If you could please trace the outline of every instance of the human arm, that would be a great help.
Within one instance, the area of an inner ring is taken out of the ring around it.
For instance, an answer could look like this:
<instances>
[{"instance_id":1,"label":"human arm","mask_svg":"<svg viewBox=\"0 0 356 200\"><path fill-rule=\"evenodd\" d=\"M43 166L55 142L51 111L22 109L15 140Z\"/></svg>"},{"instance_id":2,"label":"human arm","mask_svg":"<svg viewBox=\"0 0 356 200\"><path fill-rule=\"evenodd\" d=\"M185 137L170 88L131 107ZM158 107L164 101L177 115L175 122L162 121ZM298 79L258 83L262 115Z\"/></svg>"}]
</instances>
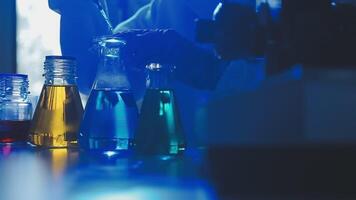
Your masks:
<instances>
[{"instance_id":1,"label":"human arm","mask_svg":"<svg viewBox=\"0 0 356 200\"><path fill-rule=\"evenodd\" d=\"M77 63L78 83L80 91L84 93L89 93L93 81L96 73L97 59L89 50L93 45L93 39L96 37L109 34L107 25L94 2L87 0L49 0L49 7L61 15L60 26L60 36L61 50L63 55L69 55L77 58Z\"/></svg>"},{"instance_id":2,"label":"human arm","mask_svg":"<svg viewBox=\"0 0 356 200\"><path fill-rule=\"evenodd\" d=\"M132 30L130 31L123 32L116 34L125 40L127 44L123 50L123 54L126 65L138 69L142 69L146 64L155 63L167 64L176 66L175 75L176 79L194 87L200 89L214 89L220 77L228 63L221 60L212 52L199 47L178 34L178 33L172 30Z\"/></svg>"}]
</instances>

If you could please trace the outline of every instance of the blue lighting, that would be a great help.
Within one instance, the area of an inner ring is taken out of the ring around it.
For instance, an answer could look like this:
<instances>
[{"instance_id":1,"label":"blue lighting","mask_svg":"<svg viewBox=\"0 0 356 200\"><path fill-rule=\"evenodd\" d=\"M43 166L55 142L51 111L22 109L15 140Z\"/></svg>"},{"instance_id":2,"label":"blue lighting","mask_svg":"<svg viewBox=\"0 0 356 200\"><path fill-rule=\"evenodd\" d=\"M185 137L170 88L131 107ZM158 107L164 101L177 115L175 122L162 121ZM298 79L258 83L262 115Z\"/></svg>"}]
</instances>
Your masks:
<instances>
[{"instance_id":1,"label":"blue lighting","mask_svg":"<svg viewBox=\"0 0 356 200\"><path fill-rule=\"evenodd\" d=\"M204 183L198 183L194 184L188 180L187 185L172 185L168 182L164 183L159 182L159 181L149 185L141 181L140 182L130 181L128 180L123 182L118 181L114 181L105 183L101 182L97 182L94 184L85 184L85 187L79 189L71 198L71 200L118 200L123 199L127 200L136 199L145 200L168 199L174 200L183 199L212 200L216 200L216 196L215 192L209 186ZM151 184L153 179L150 179Z\"/></svg>"},{"instance_id":2,"label":"blue lighting","mask_svg":"<svg viewBox=\"0 0 356 200\"><path fill-rule=\"evenodd\" d=\"M293 77L297 79L300 79L303 75L303 68L300 66L295 66L292 70Z\"/></svg>"},{"instance_id":3,"label":"blue lighting","mask_svg":"<svg viewBox=\"0 0 356 200\"><path fill-rule=\"evenodd\" d=\"M105 151L103 154L109 157L109 158L117 154L116 152L112 151Z\"/></svg>"},{"instance_id":4,"label":"blue lighting","mask_svg":"<svg viewBox=\"0 0 356 200\"><path fill-rule=\"evenodd\" d=\"M162 156L161 155L160 160L165 161L172 159L172 156Z\"/></svg>"}]
</instances>

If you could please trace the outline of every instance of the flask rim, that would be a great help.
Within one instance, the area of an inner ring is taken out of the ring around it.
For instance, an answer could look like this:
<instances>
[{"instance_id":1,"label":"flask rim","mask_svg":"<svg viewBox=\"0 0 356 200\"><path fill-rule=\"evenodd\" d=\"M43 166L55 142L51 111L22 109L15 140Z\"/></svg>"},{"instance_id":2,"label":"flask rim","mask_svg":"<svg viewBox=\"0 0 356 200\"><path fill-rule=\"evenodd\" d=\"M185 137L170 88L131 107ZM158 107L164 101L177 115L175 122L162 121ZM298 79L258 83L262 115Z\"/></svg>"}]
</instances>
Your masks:
<instances>
[{"instance_id":1,"label":"flask rim","mask_svg":"<svg viewBox=\"0 0 356 200\"><path fill-rule=\"evenodd\" d=\"M123 37L112 35L104 35L96 37L93 40L94 43L96 43L109 40L115 40L119 42L123 42L121 43L126 44L125 39Z\"/></svg>"},{"instance_id":2,"label":"flask rim","mask_svg":"<svg viewBox=\"0 0 356 200\"><path fill-rule=\"evenodd\" d=\"M124 46L127 44L124 38L118 36L112 35L102 35L104 36L99 36L93 39L94 47L94 49L109 48L115 48Z\"/></svg>"}]
</instances>

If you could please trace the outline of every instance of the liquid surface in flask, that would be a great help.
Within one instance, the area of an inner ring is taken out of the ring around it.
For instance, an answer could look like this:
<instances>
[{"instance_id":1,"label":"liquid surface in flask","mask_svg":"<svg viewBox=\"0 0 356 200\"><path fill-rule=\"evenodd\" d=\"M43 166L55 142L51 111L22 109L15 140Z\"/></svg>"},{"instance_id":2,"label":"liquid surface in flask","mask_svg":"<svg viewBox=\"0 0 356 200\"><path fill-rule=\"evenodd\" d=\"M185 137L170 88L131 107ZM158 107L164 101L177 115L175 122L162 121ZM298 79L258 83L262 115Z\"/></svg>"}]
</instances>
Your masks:
<instances>
[{"instance_id":1,"label":"liquid surface in flask","mask_svg":"<svg viewBox=\"0 0 356 200\"><path fill-rule=\"evenodd\" d=\"M174 154L179 154L185 150L185 147L183 135L183 130L181 124L177 105L176 104L173 90L167 89L147 89L141 111L141 113L135 141L136 143L136 152L143 154L153 154L157 155Z\"/></svg>"},{"instance_id":2,"label":"liquid surface in flask","mask_svg":"<svg viewBox=\"0 0 356 200\"><path fill-rule=\"evenodd\" d=\"M28 139L30 124L30 120L19 121L9 120L0 120L0 142L7 143L15 142L20 141L24 142Z\"/></svg>"},{"instance_id":3,"label":"liquid surface in flask","mask_svg":"<svg viewBox=\"0 0 356 200\"><path fill-rule=\"evenodd\" d=\"M130 150L132 143L132 138L137 125L138 111L136 103L133 94L130 90L120 90L107 88L109 89L93 89L88 100L80 131L79 142L82 148L93 150Z\"/></svg>"},{"instance_id":4,"label":"liquid surface in flask","mask_svg":"<svg viewBox=\"0 0 356 200\"><path fill-rule=\"evenodd\" d=\"M82 119L83 109L77 87L73 85L58 86L54 85L44 85L33 119L30 131L30 139L33 144L41 146L56 147L66 147L77 143L77 135L81 119Z\"/></svg>"}]
</instances>

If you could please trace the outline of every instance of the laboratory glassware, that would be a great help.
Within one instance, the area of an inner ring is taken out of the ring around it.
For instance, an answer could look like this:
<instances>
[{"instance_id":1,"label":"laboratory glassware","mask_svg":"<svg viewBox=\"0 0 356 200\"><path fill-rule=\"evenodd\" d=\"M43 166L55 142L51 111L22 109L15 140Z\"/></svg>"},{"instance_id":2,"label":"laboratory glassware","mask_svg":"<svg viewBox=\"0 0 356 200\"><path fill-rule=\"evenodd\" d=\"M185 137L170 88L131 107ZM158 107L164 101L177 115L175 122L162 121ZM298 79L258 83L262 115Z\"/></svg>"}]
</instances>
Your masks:
<instances>
[{"instance_id":1,"label":"laboratory glassware","mask_svg":"<svg viewBox=\"0 0 356 200\"><path fill-rule=\"evenodd\" d=\"M177 103L174 91L171 86L172 76L175 67L153 63L146 67L148 72L147 81L147 89L144 98L140 114L139 121L135 138L135 152L140 155L174 155L181 154L185 149L185 140Z\"/></svg>"},{"instance_id":2,"label":"laboratory glassware","mask_svg":"<svg viewBox=\"0 0 356 200\"><path fill-rule=\"evenodd\" d=\"M28 76L23 74L0 74L0 142L6 143L19 142L24 142L28 140L29 128L32 115L32 105L29 99L29 85Z\"/></svg>"},{"instance_id":3,"label":"laboratory glassware","mask_svg":"<svg viewBox=\"0 0 356 200\"><path fill-rule=\"evenodd\" d=\"M44 65L44 72L45 82L41 92L31 125L30 132L30 142L35 145L47 147L74 147L77 143L77 137L81 119L82 119L83 109L76 81L76 61L74 57L60 56L47 56Z\"/></svg>"},{"instance_id":4,"label":"laboratory glassware","mask_svg":"<svg viewBox=\"0 0 356 200\"><path fill-rule=\"evenodd\" d=\"M132 140L137 125L138 115L138 111L135 99L128 80L126 67L123 64L120 55L120 50L126 43L115 36L106 36L96 39L96 46L99 51L100 60L96 77L86 105L83 119L80 130L79 139L80 147L86 150L97 151L110 151L129 152L133 145Z\"/></svg>"}]
</instances>

